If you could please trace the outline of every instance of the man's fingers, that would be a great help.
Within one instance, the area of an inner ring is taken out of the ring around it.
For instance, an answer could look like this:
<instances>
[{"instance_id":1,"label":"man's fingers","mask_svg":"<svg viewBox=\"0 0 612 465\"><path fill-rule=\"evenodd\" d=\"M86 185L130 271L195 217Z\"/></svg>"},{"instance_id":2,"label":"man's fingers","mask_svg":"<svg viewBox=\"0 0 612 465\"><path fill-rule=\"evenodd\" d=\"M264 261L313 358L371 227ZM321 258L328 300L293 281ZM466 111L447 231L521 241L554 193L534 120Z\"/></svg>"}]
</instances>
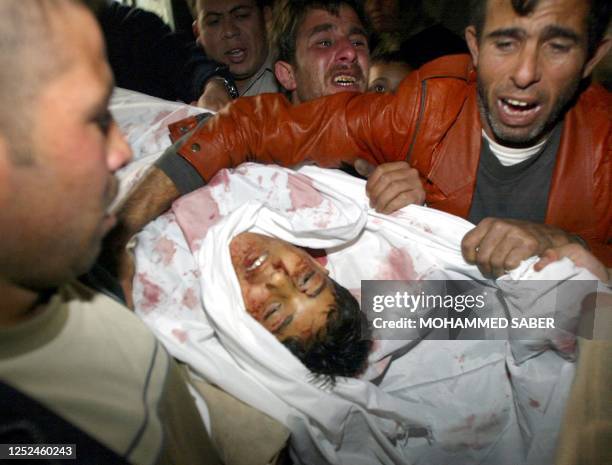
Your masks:
<instances>
[{"instance_id":1,"label":"man's fingers","mask_svg":"<svg viewBox=\"0 0 612 465\"><path fill-rule=\"evenodd\" d=\"M461 244L462 254L467 263L475 264L477 260L477 256L480 250L480 244L482 240L488 232L491 223L488 219L484 219L474 228L467 233L462 240Z\"/></svg>"},{"instance_id":2,"label":"man's fingers","mask_svg":"<svg viewBox=\"0 0 612 465\"><path fill-rule=\"evenodd\" d=\"M367 194L370 199L370 205L378 211L384 213L390 213L412 203L421 204L425 201L425 193L417 171L409 166L406 162L396 162L382 165L378 167L368 180L366 187Z\"/></svg>"},{"instance_id":3,"label":"man's fingers","mask_svg":"<svg viewBox=\"0 0 612 465\"><path fill-rule=\"evenodd\" d=\"M370 163L363 159L359 158L354 162L354 168L360 175L364 177L369 178L372 173L376 170L376 166Z\"/></svg>"},{"instance_id":4,"label":"man's fingers","mask_svg":"<svg viewBox=\"0 0 612 465\"><path fill-rule=\"evenodd\" d=\"M218 112L231 102L231 99L206 98L202 97L197 103L197 106L214 112Z\"/></svg>"},{"instance_id":5,"label":"man's fingers","mask_svg":"<svg viewBox=\"0 0 612 465\"><path fill-rule=\"evenodd\" d=\"M519 266L521 261L542 252L552 244L551 235L554 231L548 226L529 223L516 220L504 220L492 218L486 218L475 228L467 234L462 242L462 252L467 262L476 264L484 275L497 277Z\"/></svg>"},{"instance_id":6,"label":"man's fingers","mask_svg":"<svg viewBox=\"0 0 612 465\"><path fill-rule=\"evenodd\" d=\"M538 262L535 263L534 268L535 271L540 271L544 268L551 263L560 259L561 258L554 249L547 249L541 256Z\"/></svg>"},{"instance_id":7,"label":"man's fingers","mask_svg":"<svg viewBox=\"0 0 612 465\"><path fill-rule=\"evenodd\" d=\"M231 97L228 93L222 80L213 78L208 81L204 89L204 91L197 102L197 106L199 107L208 109L212 111L219 111L232 101Z\"/></svg>"},{"instance_id":8,"label":"man's fingers","mask_svg":"<svg viewBox=\"0 0 612 465\"><path fill-rule=\"evenodd\" d=\"M487 263L480 263L480 256L477 263L479 268L486 269L491 277L499 277L519 265L514 266L512 260L517 248L520 248L520 243L513 240L506 235L495 244L494 244L489 256Z\"/></svg>"},{"instance_id":9,"label":"man's fingers","mask_svg":"<svg viewBox=\"0 0 612 465\"><path fill-rule=\"evenodd\" d=\"M408 205L419 201L421 197L420 191L411 189L407 186L399 182L395 182L388 185L386 189L379 193L377 197L371 196L371 203L378 213L390 214Z\"/></svg>"},{"instance_id":10,"label":"man's fingers","mask_svg":"<svg viewBox=\"0 0 612 465\"><path fill-rule=\"evenodd\" d=\"M610 270L605 267L603 263L582 246L576 243L572 243L548 249L542 255L540 259L534 266L535 271L540 271L551 263L566 257L572 260L576 265L587 269L603 282L609 282L611 277Z\"/></svg>"},{"instance_id":11,"label":"man's fingers","mask_svg":"<svg viewBox=\"0 0 612 465\"><path fill-rule=\"evenodd\" d=\"M366 188L369 195L379 185L384 185L396 180L403 179L413 182L411 178L418 178L418 172L414 169L410 167L408 163L403 161L401 162L390 162L379 165L368 175L368 180ZM373 167L367 161L363 160L368 166Z\"/></svg>"},{"instance_id":12,"label":"man's fingers","mask_svg":"<svg viewBox=\"0 0 612 465\"><path fill-rule=\"evenodd\" d=\"M407 192L403 192L394 198L383 208L381 212L385 214L391 214L395 212L408 205L415 204L421 204L422 202L420 193L415 191L411 191Z\"/></svg>"},{"instance_id":13,"label":"man's fingers","mask_svg":"<svg viewBox=\"0 0 612 465\"><path fill-rule=\"evenodd\" d=\"M475 263L478 267L483 275L490 277L494 276L494 266L503 266L505 256L513 245L510 244L500 247L506 237L505 231L495 227L495 225L491 225L488 229L486 234L482 238L479 243L475 248L476 256ZM495 256L495 263L492 261Z\"/></svg>"},{"instance_id":14,"label":"man's fingers","mask_svg":"<svg viewBox=\"0 0 612 465\"><path fill-rule=\"evenodd\" d=\"M388 172L383 175L380 174L380 170L378 170L372 174L367 183L366 187L367 193L371 200L375 200L381 197L384 193L390 189L394 189L396 192L404 186L404 190L411 190L413 183L407 173L399 171Z\"/></svg>"},{"instance_id":15,"label":"man's fingers","mask_svg":"<svg viewBox=\"0 0 612 465\"><path fill-rule=\"evenodd\" d=\"M491 275L496 278L505 274L512 270L516 269L522 261L534 255L532 248L525 245L510 238L506 241L502 241L497 247L495 251L491 257L490 264Z\"/></svg>"}]
</instances>

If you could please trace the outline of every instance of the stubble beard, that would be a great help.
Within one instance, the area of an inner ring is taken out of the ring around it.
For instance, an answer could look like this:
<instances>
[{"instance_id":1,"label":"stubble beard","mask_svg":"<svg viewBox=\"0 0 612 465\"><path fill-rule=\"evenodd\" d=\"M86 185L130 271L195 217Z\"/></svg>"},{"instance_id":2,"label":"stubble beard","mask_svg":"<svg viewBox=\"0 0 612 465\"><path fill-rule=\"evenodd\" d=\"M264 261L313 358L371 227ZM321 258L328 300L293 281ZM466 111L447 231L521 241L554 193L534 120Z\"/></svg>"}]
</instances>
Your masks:
<instances>
[{"instance_id":1,"label":"stubble beard","mask_svg":"<svg viewBox=\"0 0 612 465\"><path fill-rule=\"evenodd\" d=\"M549 114L548 118L538 122L529 130L527 134L518 134L503 125L498 119L494 118L489 106L487 98L487 90L481 79L478 79L478 103L481 120L486 120L494 135L497 142L502 145L514 148L522 148L531 147L535 145L548 135L555 126L563 117L566 111L573 103L578 94L578 89L581 82L580 75L576 79L570 82L556 100Z\"/></svg>"}]
</instances>

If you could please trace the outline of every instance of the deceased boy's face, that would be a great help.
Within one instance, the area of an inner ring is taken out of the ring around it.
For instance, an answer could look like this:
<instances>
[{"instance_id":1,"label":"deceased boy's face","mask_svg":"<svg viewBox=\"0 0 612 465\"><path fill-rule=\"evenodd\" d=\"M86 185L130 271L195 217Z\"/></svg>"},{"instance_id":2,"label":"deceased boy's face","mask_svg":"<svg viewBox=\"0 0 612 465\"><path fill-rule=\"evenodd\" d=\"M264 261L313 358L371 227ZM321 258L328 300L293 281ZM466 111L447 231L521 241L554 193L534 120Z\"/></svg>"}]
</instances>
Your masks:
<instances>
[{"instance_id":1,"label":"deceased boy's face","mask_svg":"<svg viewBox=\"0 0 612 465\"><path fill-rule=\"evenodd\" d=\"M246 309L252 316L281 341L295 336L301 340L309 340L325 327L328 315L334 309L335 299L327 270L318 263L305 251L281 240L258 234L245 232L235 237L230 244L230 252L233 266L237 275Z\"/></svg>"}]
</instances>

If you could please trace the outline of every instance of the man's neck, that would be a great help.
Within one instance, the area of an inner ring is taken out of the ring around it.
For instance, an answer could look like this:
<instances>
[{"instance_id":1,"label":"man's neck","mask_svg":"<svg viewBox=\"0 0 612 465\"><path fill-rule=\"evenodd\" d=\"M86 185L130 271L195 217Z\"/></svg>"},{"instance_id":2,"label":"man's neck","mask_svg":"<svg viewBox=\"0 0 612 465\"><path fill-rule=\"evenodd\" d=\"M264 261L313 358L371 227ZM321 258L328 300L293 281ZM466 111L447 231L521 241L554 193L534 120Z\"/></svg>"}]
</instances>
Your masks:
<instances>
[{"instance_id":1,"label":"man's neck","mask_svg":"<svg viewBox=\"0 0 612 465\"><path fill-rule=\"evenodd\" d=\"M2 298L0 302L0 327L8 327L16 325L28 320L38 314L37 304L40 294L28 289L17 286L0 278L0 294Z\"/></svg>"},{"instance_id":2,"label":"man's neck","mask_svg":"<svg viewBox=\"0 0 612 465\"><path fill-rule=\"evenodd\" d=\"M251 78L246 78L248 79L237 80L239 79L234 79L237 88L240 95L243 95L249 83Z\"/></svg>"},{"instance_id":3,"label":"man's neck","mask_svg":"<svg viewBox=\"0 0 612 465\"><path fill-rule=\"evenodd\" d=\"M533 157L540 152L548 140L551 134L547 134L545 138L530 147L526 147L518 149L509 147L506 146L497 142L488 135L484 129L482 133L484 138L487 142L491 151L496 157L502 165L507 166L515 165Z\"/></svg>"},{"instance_id":4,"label":"man's neck","mask_svg":"<svg viewBox=\"0 0 612 465\"><path fill-rule=\"evenodd\" d=\"M291 97L290 100L293 105L298 105L302 103L302 102L299 96L298 95L297 90L295 90L291 92L290 97Z\"/></svg>"},{"instance_id":5,"label":"man's neck","mask_svg":"<svg viewBox=\"0 0 612 465\"><path fill-rule=\"evenodd\" d=\"M269 63L270 58L270 54L266 54L266 59L260 66L255 73L247 78L243 79L238 79L234 76L234 80L239 93L242 96L246 92L247 92L250 86L253 82L260 74L266 68L271 66L270 61Z\"/></svg>"}]
</instances>

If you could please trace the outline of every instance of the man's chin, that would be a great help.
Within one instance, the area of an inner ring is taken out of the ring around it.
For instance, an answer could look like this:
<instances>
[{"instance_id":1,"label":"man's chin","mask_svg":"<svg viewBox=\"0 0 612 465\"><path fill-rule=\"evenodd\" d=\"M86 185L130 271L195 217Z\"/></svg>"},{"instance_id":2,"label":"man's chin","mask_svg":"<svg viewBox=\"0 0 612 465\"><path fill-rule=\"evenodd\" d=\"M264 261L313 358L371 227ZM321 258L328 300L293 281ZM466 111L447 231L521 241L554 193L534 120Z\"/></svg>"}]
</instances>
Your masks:
<instances>
[{"instance_id":1,"label":"man's chin","mask_svg":"<svg viewBox=\"0 0 612 465\"><path fill-rule=\"evenodd\" d=\"M229 63L228 65L230 72L236 81L244 81L249 79L257 73L258 69L252 65L247 63L242 63L238 65L233 64Z\"/></svg>"},{"instance_id":2,"label":"man's chin","mask_svg":"<svg viewBox=\"0 0 612 465\"><path fill-rule=\"evenodd\" d=\"M503 146L511 148L528 148L534 146L541 141L541 137L537 136L533 137L529 134L526 135L513 133L511 132L507 132L499 135L495 134L496 138L496 142Z\"/></svg>"},{"instance_id":3,"label":"man's chin","mask_svg":"<svg viewBox=\"0 0 612 465\"><path fill-rule=\"evenodd\" d=\"M496 142L504 146L514 148L526 148L534 146L542 140L549 132L545 124L541 123L536 123L532 125L524 127L510 127L502 124L497 121L489 121L489 124L495 137Z\"/></svg>"}]
</instances>

